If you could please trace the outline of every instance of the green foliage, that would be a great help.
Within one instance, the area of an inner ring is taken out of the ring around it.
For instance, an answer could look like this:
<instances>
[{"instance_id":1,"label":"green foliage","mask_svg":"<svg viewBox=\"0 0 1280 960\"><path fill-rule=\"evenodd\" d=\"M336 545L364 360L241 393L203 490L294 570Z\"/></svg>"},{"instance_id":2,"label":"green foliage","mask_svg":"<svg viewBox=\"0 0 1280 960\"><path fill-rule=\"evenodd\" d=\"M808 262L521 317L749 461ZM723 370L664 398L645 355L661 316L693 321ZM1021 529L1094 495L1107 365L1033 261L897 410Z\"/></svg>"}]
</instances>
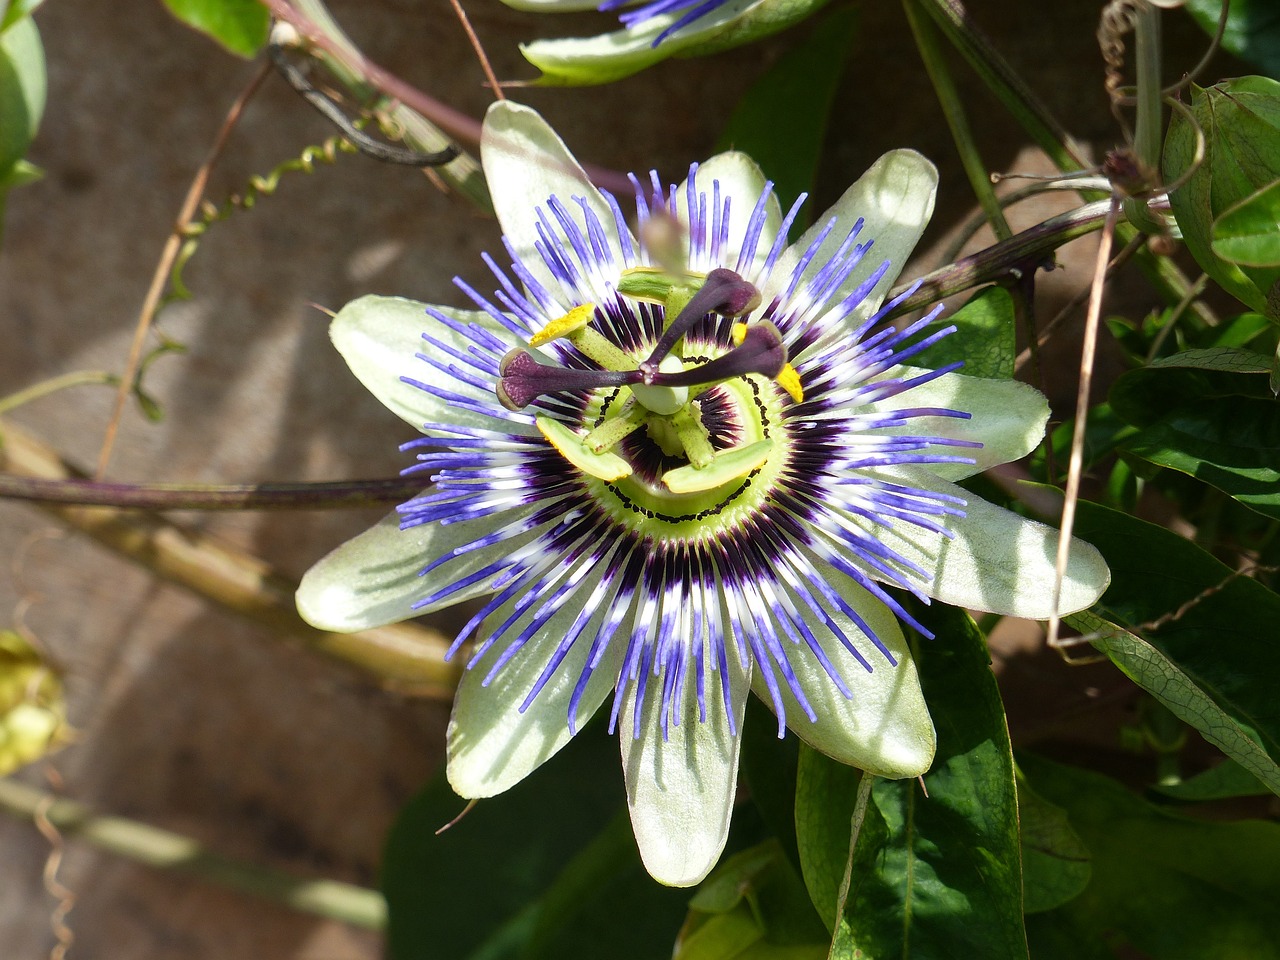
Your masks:
<instances>
[{"instance_id":1,"label":"green foliage","mask_svg":"<svg viewBox=\"0 0 1280 960\"><path fill-rule=\"evenodd\" d=\"M2 224L5 195L9 189L29 183L39 178L40 170L23 159L35 136L45 107L47 82L43 49L39 33L31 17L12 20L6 15L5 26L0 32L0 224Z\"/></svg>"},{"instance_id":2,"label":"green foliage","mask_svg":"<svg viewBox=\"0 0 1280 960\"><path fill-rule=\"evenodd\" d=\"M1227 23L1222 38L1222 47L1233 54L1261 68L1273 78L1280 79L1280 8L1271 0L1231 0ZM1209 36L1215 35L1224 0L1188 0L1186 8Z\"/></svg>"},{"instance_id":3,"label":"green foliage","mask_svg":"<svg viewBox=\"0 0 1280 960\"><path fill-rule=\"evenodd\" d=\"M1004 713L982 635L964 611L937 605L921 612L923 621L937 636L915 643L922 683L937 727L938 751L933 768L924 777L924 791L916 781L876 781L854 849L848 897L839 913L835 937L840 956L893 957L981 956L993 960L1028 957L1022 918L1022 892L1016 790ZM837 917L830 894L839 889L845 869L853 801L857 775L808 750L802 755L796 805L797 830L804 874L817 908L830 921Z\"/></svg>"},{"instance_id":4,"label":"green foliage","mask_svg":"<svg viewBox=\"0 0 1280 960\"><path fill-rule=\"evenodd\" d=\"M1177 783L1157 785L1154 789L1164 796L1187 802L1201 802L1252 796L1263 796L1271 792L1251 773L1241 764L1228 758L1219 764L1195 776Z\"/></svg>"},{"instance_id":5,"label":"green foliage","mask_svg":"<svg viewBox=\"0 0 1280 960\"><path fill-rule=\"evenodd\" d=\"M729 120L717 144L718 150L736 149L749 154L772 179L784 208L813 188L831 107L857 27L860 12L854 6L837 9L822 18L805 40L788 51L748 89ZM813 215L811 204L806 207L796 228L802 228Z\"/></svg>"},{"instance_id":6,"label":"green foliage","mask_svg":"<svg viewBox=\"0 0 1280 960\"><path fill-rule=\"evenodd\" d=\"M559 756L506 794L482 801L448 830L437 832L459 814L463 806L441 774L401 812L386 841L382 880L389 910L387 939L390 956L399 960L420 960L428 943L433 957L482 960L607 956L622 942L636 959L669 957L673 933L679 926L689 894L654 885L640 864L624 809L616 741L596 726L577 737Z\"/></svg>"},{"instance_id":7,"label":"green foliage","mask_svg":"<svg viewBox=\"0 0 1280 960\"><path fill-rule=\"evenodd\" d=\"M1124 453L1206 481L1262 515L1280 520L1280 407L1276 404L1268 381L1273 362L1267 356L1236 348L1191 349L1120 376L1110 394L1112 410L1139 430L1128 435L1120 447Z\"/></svg>"},{"instance_id":8,"label":"green foliage","mask_svg":"<svg viewBox=\"0 0 1280 960\"><path fill-rule=\"evenodd\" d=\"M1033 790L1019 771L1017 789L1023 875L1023 908L1027 915L1048 911L1071 901L1085 889L1092 875L1091 853L1073 828L1064 810L1046 800Z\"/></svg>"},{"instance_id":9,"label":"green foliage","mask_svg":"<svg viewBox=\"0 0 1280 960\"><path fill-rule=\"evenodd\" d=\"M256 0L161 0L175 17L214 40L230 52L245 58L253 58L265 45L270 27L270 15L266 7Z\"/></svg>"},{"instance_id":10,"label":"green foliage","mask_svg":"<svg viewBox=\"0 0 1280 960\"><path fill-rule=\"evenodd\" d=\"M1170 184L1184 180L1170 195L1173 211L1189 251L1207 274L1254 310L1280 320L1280 267L1245 267L1223 260L1212 248L1214 224L1218 217L1280 178L1280 82L1257 76L1224 81L1209 88L1195 87L1190 111L1194 120L1175 111L1167 136L1164 153L1164 176ZM1204 135L1205 147L1203 162L1193 170L1197 125Z\"/></svg>"},{"instance_id":11,"label":"green foliage","mask_svg":"<svg viewBox=\"0 0 1280 960\"><path fill-rule=\"evenodd\" d=\"M1019 763L1035 790L1067 812L1072 826L1093 854L1091 879L1083 893L1065 906L1028 924L1035 960L1062 960L1114 956L1109 949L1129 945L1153 960L1269 960L1280 956L1280 915L1275 910L1276 864L1280 862L1280 825L1256 821L1221 823L1191 820L1170 814L1140 799L1111 779L1020 753Z\"/></svg>"},{"instance_id":12,"label":"green foliage","mask_svg":"<svg viewBox=\"0 0 1280 960\"><path fill-rule=\"evenodd\" d=\"M676 944L672 960L819 960L827 956L828 938L812 907L801 878L775 838L726 858L702 884L690 902L690 914Z\"/></svg>"},{"instance_id":13,"label":"green foliage","mask_svg":"<svg viewBox=\"0 0 1280 960\"><path fill-rule=\"evenodd\" d=\"M1102 551L1112 571L1112 583L1097 608L1106 619L1145 639L1120 636L1098 643L1121 667L1175 712L1260 777L1275 780L1274 763L1280 755L1280 722L1271 690L1256 677L1280 676L1280 647L1274 641L1280 617L1280 597L1256 581L1239 575L1194 544L1161 527L1098 505L1080 502L1076 533ZM1239 745L1255 738L1263 755Z\"/></svg>"},{"instance_id":14,"label":"green foliage","mask_svg":"<svg viewBox=\"0 0 1280 960\"><path fill-rule=\"evenodd\" d=\"M964 365L962 372L967 375L992 379L1008 379L1013 377L1016 354L1016 321L1012 296L1007 289L993 285L976 294L954 313L944 315L924 329L921 335L926 336L946 326L955 325L956 331L918 354L911 362L930 369L938 369L953 362L962 361Z\"/></svg>"},{"instance_id":15,"label":"green foliage","mask_svg":"<svg viewBox=\"0 0 1280 960\"><path fill-rule=\"evenodd\" d=\"M1280 180L1276 180L1229 208L1213 222L1211 250L1223 260L1241 266L1274 267L1280 265Z\"/></svg>"}]
</instances>

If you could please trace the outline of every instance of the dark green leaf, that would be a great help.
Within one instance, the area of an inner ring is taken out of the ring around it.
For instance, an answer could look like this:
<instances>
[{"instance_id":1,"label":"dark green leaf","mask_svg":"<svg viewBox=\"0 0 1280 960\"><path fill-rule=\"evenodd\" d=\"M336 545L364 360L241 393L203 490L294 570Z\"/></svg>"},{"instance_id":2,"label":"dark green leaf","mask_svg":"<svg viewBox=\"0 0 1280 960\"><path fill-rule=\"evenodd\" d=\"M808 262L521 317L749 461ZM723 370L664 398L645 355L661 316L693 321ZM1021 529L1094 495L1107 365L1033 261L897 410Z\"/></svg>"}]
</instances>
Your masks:
<instances>
[{"instance_id":1,"label":"dark green leaf","mask_svg":"<svg viewBox=\"0 0 1280 960\"><path fill-rule=\"evenodd\" d=\"M1222 39L1223 48L1235 55L1261 68L1273 78L1280 79L1280 7L1272 0L1231 0L1228 20ZM1188 0L1186 8L1210 37L1216 34L1223 0Z\"/></svg>"},{"instance_id":2,"label":"dark green leaf","mask_svg":"<svg viewBox=\"0 0 1280 960\"><path fill-rule=\"evenodd\" d=\"M1275 319L1280 318L1280 267L1241 267L1221 259L1211 250L1212 226L1218 216L1265 185L1280 179L1280 82L1257 76L1228 80L1206 89L1194 88L1191 111L1195 121L1175 111L1165 145L1163 166L1166 182L1182 181L1169 195L1175 217L1188 249L1202 269L1227 290L1252 308ZM1205 134L1205 154L1201 165L1183 181L1194 160L1197 123Z\"/></svg>"},{"instance_id":3,"label":"dark green leaf","mask_svg":"<svg viewBox=\"0 0 1280 960\"><path fill-rule=\"evenodd\" d=\"M1086 888L1091 875L1091 855L1068 821L1065 811L1042 798L1020 776L1017 786L1023 872L1024 912L1029 915L1050 910L1074 899Z\"/></svg>"},{"instance_id":4,"label":"dark green leaf","mask_svg":"<svg viewBox=\"0 0 1280 960\"><path fill-rule=\"evenodd\" d=\"M1028 957L1023 922L1016 792L1005 716L982 635L965 612L936 603L918 614L937 637L913 644L923 686L938 733L938 750L933 767L924 777L927 798L916 781L876 781L854 852L851 886L836 939L867 957L981 957L987 960ZM797 793L797 827L808 886L822 899L841 879L832 875L849 836L850 790L827 766L825 789ZM811 834L835 850L818 859L805 836ZM805 785L807 764L802 762L800 781Z\"/></svg>"},{"instance_id":5,"label":"dark green leaf","mask_svg":"<svg viewBox=\"0 0 1280 960\"><path fill-rule=\"evenodd\" d=\"M801 879L777 840L771 839L726 858L703 883L690 903L690 911L672 960L745 960L749 957L804 957L819 960L827 955L828 935L815 913Z\"/></svg>"},{"instance_id":6,"label":"dark green leaf","mask_svg":"<svg viewBox=\"0 0 1280 960\"><path fill-rule=\"evenodd\" d=\"M1266 186L1223 212L1212 224L1211 247L1216 255L1226 261L1242 266L1274 267L1280 264L1280 179Z\"/></svg>"},{"instance_id":7,"label":"dark green leaf","mask_svg":"<svg viewBox=\"0 0 1280 960\"><path fill-rule=\"evenodd\" d=\"M1121 376L1110 394L1113 409L1130 422L1143 428L1127 437L1120 449L1147 461L1203 480L1264 515L1280 519L1280 407L1274 401L1267 378L1271 362L1265 356L1231 347L1182 352Z\"/></svg>"},{"instance_id":8,"label":"dark green leaf","mask_svg":"<svg viewBox=\"0 0 1280 960\"><path fill-rule=\"evenodd\" d=\"M17 162L23 158L35 135L45 106L46 94L46 76L44 55L39 33L33 20L26 18L0 34L0 178L8 178Z\"/></svg>"},{"instance_id":9,"label":"dark green leaf","mask_svg":"<svg viewBox=\"0 0 1280 960\"><path fill-rule=\"evenodd\" d=\"M181 21L212 38L230 52L245 58L253 58L265 45L270 27L270 14L264 5L256 0L162 0L166 7Z\"/></svg>"},{"instance_id":10,"label":"dark green leaf","mask_svg":"<svg viewBox=\"0 0 1280 960\"><path fill-rule=\"evenodd\" d=\"M1160 526L1082 500L1079 504L1075 534L1097 547L1108 561L1113 581L1097 607L1103 616L1130 631L1141 632L1145 642L1227 714L1255 732L1273 759L1280 757L1280 716L1272 684L1258 679L1280 677L1280 644L1275 642L1280 621L1280 597L1256 581L1239 575L1197 546Z\"/></svg>"},{"instance_id":11,"label":"dark green leaf","mask_svg":"<svg viewBox=\"0 0 1280 960\"><path fill-rule=\"evenodd\" d=\"M735 109L718 143L718 149L737 149L749 154L773 181L784 209L803 193L811 193L835 91L857 26L858 10L852 6L836 9L820 21L804 41L787 52L753 84Z\"/></svg>"},{"instance_id":12,"label":"dark green leaf","mask_svg":"<svg viewBox=\"0 0 1280 960\"><path fill-rule=\"evenodd\" d=\"M1016 329L1012 296L1004 287L992 286L978 293L952 315L943 317L931 324L921 333L922 337L946 326L955 325L957 330L919 354L911 362L916 365L935 370L957 361L964 361L963 373L970 376L994 379L1008 379L1013 377L1016 354Z\"/></svg>"},{"instance_id":13,"label":"dark green leaf","mask_svg":"<svg viewBox=\"0 0 1280 960\"><path fill-rule=\"evenodd\" d=\"M612 956L623 942L635 958L667 957L682 918L689 892L660 887L644 873L627 826L616 739L590 727L555 758L507 793L481 802L457 824L438 836L434 833L464 808L441 774L401 812L387 839L381 885L388 901L388 950L398 960L524 957L532 949L551 956ZM634 900L636 909L613 910L612 904Z\"/></svg>"},{"instance_id":14,"label":"dark green leaf","mask_svg":"<svg viewBox=\"0 0 1280 960\"><path fill-rule=\"evenodd\" d=\"M1251 796L1265 795L1271 791L1252 773L1236 761L1228 758L1221 763L1195 776L1175 784L1160 785L1153 788L1160 793L1174 799L1190 802L1200 802Z\"/></svg>"},{"instance_id":15,"label":"dark green leaf","mask_svg":"<svg viewBox=\"0 0 1280 960\"><path fill-rule=\"evenodd\" d=\"M1083 894L1030 928L1038 932L1076 929L1086 944L1104 933L1109 941L1127 943L1152 960L1275 960L1280 957L1280 913L1275 908L1280 850L1280 825L1252 820L1232 823L1196 821L1171 814L1137 797L1111 779L1019 753L1019 764L1038 792L1066 810L1073 826L1093 853L1093 877ZM1048 957L1092 955L1083 949L1076 953L1049 953Z\"/></svg>"},{"instance_id":16,"label":"dark green leaf","mask_svg":"<svg viewBox=\"0 0 1280 960\"><path fill-rule=\"evenodd\" d=\"M1240 762L1280 793L1280 769L1253 732L1214 701L1213 692L1205 689L1149 642L1088 611L1068 616L1066 621L1092 638L1095 646L1106 654L1123 672L1151 694L1180 720L1193 726L1209 741Z\"/></svg>"}]
</instances>

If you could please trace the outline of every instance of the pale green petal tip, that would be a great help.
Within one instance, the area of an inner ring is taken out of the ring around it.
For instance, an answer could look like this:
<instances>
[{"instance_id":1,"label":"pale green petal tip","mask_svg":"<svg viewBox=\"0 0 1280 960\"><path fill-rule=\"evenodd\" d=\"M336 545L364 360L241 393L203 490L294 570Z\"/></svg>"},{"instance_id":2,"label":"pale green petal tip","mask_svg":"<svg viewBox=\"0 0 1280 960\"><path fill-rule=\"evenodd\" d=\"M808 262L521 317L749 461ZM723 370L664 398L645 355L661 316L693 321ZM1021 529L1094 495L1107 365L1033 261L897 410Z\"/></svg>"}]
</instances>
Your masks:
<instances>
[{"instance_id":1,"label":"pale green petal tip","mask_svg":"<svg viewBox=\"0 0 1280 960\"><path fill-rule=\"evenodd\" d=\"M423 564L417 552L395 548L413 545L414 538L391 535L399 534L397 517L393 514L375 527L341 545L311 567L303 577L295 596L297 610L305 621L318 629L337 632L354 632L408 619L415 614L411 604L421 590L417 572Z\"/></svg>"}]
</instances>

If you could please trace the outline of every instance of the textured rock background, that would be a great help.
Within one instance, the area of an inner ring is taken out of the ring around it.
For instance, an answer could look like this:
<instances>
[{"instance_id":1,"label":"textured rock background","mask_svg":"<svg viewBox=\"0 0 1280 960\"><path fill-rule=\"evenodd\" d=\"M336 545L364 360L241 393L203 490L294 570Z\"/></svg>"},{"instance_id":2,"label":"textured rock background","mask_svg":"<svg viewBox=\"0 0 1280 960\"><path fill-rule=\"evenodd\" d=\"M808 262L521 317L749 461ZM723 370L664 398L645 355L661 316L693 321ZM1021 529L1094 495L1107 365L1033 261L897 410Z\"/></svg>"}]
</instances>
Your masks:
<instances>
[{"instance_id":1,"label":"textured rock background","mask_svg":"<svg viewBox=\"0 0 1280 960\"><path fill-rule=\"evenodd\" d=\"M25 506L0 503L0 628L20 615L65 671L80 741L55 758L69 795L101 809L184 832L225 855L373 885L382 837L397 808L428 778L440 755L446 706L391 694L348 668L317 658L132 567ZM479 276L479 251L497 248L497 228L411 171L344 156L335 167L287 178L277 195L212 230L186 276L196 298L165 310L160 327L190 352L158 361L147 381L167 415L157 426L128 411L110 473L114 478L229 481L387 476L404 463L395 450L406 429L361 390L328 344L325 317L308 304L337 306L366 291L459 302L448 281L456 272ZM49 107L32 159L48 171L45 181L11 195L0 262L0 395L75 368L120 369L149 277L181 199L229 104L253 70L171 20L157 1L50 0L38 14L51 69ZM352 960L380 955L376 938L181 877L156 873L72 842L60 876L78 897L71 916L77 960L258 957ZM791 41L784 39L700 61L676 61L609 88L519 92L549 118L581 158L623 169L655 167L676 180L690 160L705 157L742 89ZM971 198L896 4L867 3L859 46L838 100L817 203L828 201L885 148L914 145L944 167L938 223L956 223ZM973 4L975 13L1078 136L1109 144L1115 135L1102 96L1091 4L1034 5L1003 0ZM479 69L447 4L405 0L335 0L332 9L371 58L443 100L479 116L488 100ZM331 132L283 83L274 77L253 102L217 170L209 195L216 199ZM39 878L49 847L29 825L0 817L0 957L47 956L51 902ZM298 576L318 556L374 519L369 513L184 517ZM33 404L11 418L87 466L95 460L111 399L107 390L83 388ZM528 77L516 40L592 30L602 21L588 15L543 21L487 0L467 4L501 77ZM1016 129L956 64L992 168L1024 169L1036 163ZM1080 242L1046 281L1044 315L1086 280L1091 241ZM1064 698L1084 701L1087 676L1055 668L1031 673ZM1070 389L1070 349L1050 387ZM1017 222L1041 220L1046 209L1023 207Z\"/></svg>"}]
</instances>

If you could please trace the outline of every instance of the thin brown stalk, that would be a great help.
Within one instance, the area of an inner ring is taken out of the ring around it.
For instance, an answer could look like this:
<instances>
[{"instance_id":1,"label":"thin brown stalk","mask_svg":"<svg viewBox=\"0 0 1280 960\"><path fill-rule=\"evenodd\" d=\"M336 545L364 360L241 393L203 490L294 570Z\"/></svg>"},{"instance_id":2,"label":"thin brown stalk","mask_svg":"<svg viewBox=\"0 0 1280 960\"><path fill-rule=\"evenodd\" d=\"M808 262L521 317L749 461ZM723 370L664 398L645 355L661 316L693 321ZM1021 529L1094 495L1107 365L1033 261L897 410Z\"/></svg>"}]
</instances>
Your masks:
<instances>
[{"instance_id":1,"label":"thin brown stalk","mask_svg":"<svg viewBox=\"0 0 1280 960\"><path fill-rule=\"evenodd\" d=\"M1083 456L1095 353L1108 265L1121 203L1121 196L1113 194L1100 239L1095 265L1081 351L1080 373L1076 404L1076 413L1055 566L1055 576L1050 617L1047 629L1047 641L1050 647L1058 647L1061 622L1060 605L1062 586L1066 571L1083 467Z\"/></svg>"},{"instance_id":2,"label":"thin brown stalk","mask_svg":"<svg viewBox=\"0 0 1280 960\"><path fill-rule=\"evenodd\" d=\"M506 98L488 57L466 13L459 0L451 0L451 4L472 46L492 92L497 100L505 100Z\"/></svg>"},{"instance_id":3,"label":"thin brown stalk","mask_svg":"<svg viewBox=\"0 0 1280 960\"><path fill-rule=\"evenodd\" d=\"M195 215L203 197L210 173L247 105L271 70L270 62L264 61L231 106L206 157L195 174L156 267L137 322L125 369L120 381L112 411L104 436L94 477L100 480L106 473L125 406L137 375L147 337L159 308L172 269L185 239L185 228Z\"/></svg>"}]
</instances>

